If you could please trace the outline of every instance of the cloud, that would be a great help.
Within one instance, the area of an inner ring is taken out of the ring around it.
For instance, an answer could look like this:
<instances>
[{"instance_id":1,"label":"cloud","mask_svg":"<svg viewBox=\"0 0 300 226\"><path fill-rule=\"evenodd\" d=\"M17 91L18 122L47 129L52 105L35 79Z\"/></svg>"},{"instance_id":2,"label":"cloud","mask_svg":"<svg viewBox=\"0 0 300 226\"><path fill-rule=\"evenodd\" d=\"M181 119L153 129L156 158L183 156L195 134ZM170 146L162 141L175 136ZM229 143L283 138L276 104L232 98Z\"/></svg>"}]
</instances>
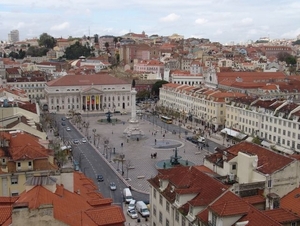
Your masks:
<instances>
[{"instance_id":1,"label":"cloud","mask_svg":"<svg viewBox=\"0 0 300 226\"><path fill-rule=\"evenodd\" d=\"M177 20L181 17L180 16L174 13L172 13L167 16L160 19L160 21L167 22L172 22Z\"/></svg>"},{"instance_id":2,"label":"cloud","mask_svg":"<svg viewBox=\"0 0 300 226\"><path fill-rule=\"evenodd\" d=\"M196 19L195 23L198 24L204 24L208 22L209 21L203 18L199 18L197 19Z\"/></svg>"},{"instance_id":3,"label":"cloud","mask_svg":"<svg viewBox=\"0 0 300 226\"><path fill-rule=\"evenodd\" d=\"M50 30L55 31L59 31L69 28L70 26L69 22L64 22L64 23L52 26L50 29Z\"/></svg>"},{"instance_id":4,"label":"cloud","mask_svg":"<svg viewBox=\"0 0 300 226\"><path fill-rule=\"evenodd\" d=\"M241 24L244 25L251 25L253 23L253 19L251 18L244 18L241 20Z\"/></svg>"}]
</instances>

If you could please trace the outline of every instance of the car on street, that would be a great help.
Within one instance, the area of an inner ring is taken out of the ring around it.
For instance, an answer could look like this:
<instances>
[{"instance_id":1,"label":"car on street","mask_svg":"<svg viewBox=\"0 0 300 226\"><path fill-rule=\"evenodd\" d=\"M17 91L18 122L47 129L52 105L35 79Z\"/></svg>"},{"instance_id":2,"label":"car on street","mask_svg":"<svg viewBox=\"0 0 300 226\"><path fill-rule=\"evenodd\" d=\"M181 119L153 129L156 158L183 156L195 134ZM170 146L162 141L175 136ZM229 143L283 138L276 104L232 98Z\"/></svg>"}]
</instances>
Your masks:
<instances>
[{"instance_id":1,"label":"car on street","mask_svg":"<svg viewBox=\"0 0 300 226\"><path fill-rule=\"evenodd\" d=\"M133 219L139 218L138 217L138 215L135 209L128 209L127 211L127 215L131 217Z\"/></svg>"},{"instance_id":2,"label":"car on street","mask_svg":"<svg viewBox=\"0 0 300 226\"><path fill-rule=\"evenodd\" d=\"M86 138L82 138L81 141L82 143L86 143L87 142Z\"/></svg>"},{"instance_id":3,"label":"car on street","mask_svg":"<svg viewBox=\"0 0 300 226\"><path fill-rule=\"evenodd\" d=\"M68 127L67 126L66 131L71 131L70 127Z\"/></svg>"},{"instance_id":4,"label":"car on street","mask_svg":"<svg viewBox=\"0 0 300 226\"><path fill-rule=\"evenodd\" d=\"M195 144L198 144L198 139L196 137L190 136L191 137L187 137L186 139L191 142Z\"/></svg>"},{"instance_id":5,"label":"car on street","mask_svg":"<svg viewBox=\"0 0 300 226\"><path fill-rule=\"evenodd\" d=\"M98 175L97 176L97 181L100 182L104 181L104 179L102 175L100 174Z\"/></svg>"},{"instance_id":6,"label":"car on street","mask_svg":"<svg viewBox=\"0 0 300 226\"><path fill-rule=\"evenodd\" d=\"M64 126L67 124L64 122L62 122L61 125Z\"/></svg>"},{"instance_id":7,"label":"car on street","mask_svg":"<svg viewBox=\"0 0 300 226\"><path fill-rule=\"evenodd\" d=\"M199 137L198 140L199 143L205 143L206 141L207 140L203 137Z\"/></svg>"},{"instance_id":8,"label":"car on street","mask_svg":"<svg viewBox=\"0 0 300 226\"><path fill-rule=\"evenodd\" d=\"M62 117L61 120L64 121L67 119L64 117Z\"/></svg>"},{"instance_id":9,"label":"car on street","mask_svg":"<svg viewBox=\"0 0 300 226\"><path fill-rule=\"evenodd\" d=\"M110 190L115 191L116 189L116 184L114 182L110 182Z\"/></svg>"},{"instance_id":10,"label":"car on street","mask_svg":"<svg viewBox=\"0 0 300 226\"><path fill-rule=\"evenodd\" d=\"M75 144L79 144L79 140L78 139L74 139L73 142Z\"/></svg>"},{"instance_id":11,"label":"car on street","mask_svg":"<svg viewBox=\"0 0 300 226\"><path fill-rule=\"evenodd\" d=\"M118 110L115 110L114 113L122 113Z\"/></svg>"},{"instance_id":12,"label":"car on street","mask_svg":"<svg viewBox=\"0 0 300 226\"><path fill-rule=\"evenodd\" d=\"M122 115L127 115L127 112L126 111L122 111L121 114Z\"/></svg>"}]
</instances>

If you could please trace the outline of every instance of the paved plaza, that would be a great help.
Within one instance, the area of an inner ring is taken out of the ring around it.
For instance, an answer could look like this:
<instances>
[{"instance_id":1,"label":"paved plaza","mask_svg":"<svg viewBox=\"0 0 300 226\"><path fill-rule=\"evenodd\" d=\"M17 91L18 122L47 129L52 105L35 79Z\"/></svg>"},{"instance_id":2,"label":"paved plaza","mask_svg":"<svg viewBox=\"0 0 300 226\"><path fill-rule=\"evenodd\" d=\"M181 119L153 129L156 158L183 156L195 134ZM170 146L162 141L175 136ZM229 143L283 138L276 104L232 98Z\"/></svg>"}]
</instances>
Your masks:
<instances>
[{"instance_id":1,"label":"paved plaza","mask_svg":"<svg viewBox=\"0 0 300 226\"><path fill-rule=\"evenodd\" d=\"M89 121L90 125L89 130L90 140L93 144L93 129L96 129L96 133L101 135L101 140L105 138L109 139L110 150L106 151L102 142L100 142L101 144L97 147L102 156L119 175L125 183L133 189L140 192L149 193L149 186L147 179L154 177L157 173L157 166L159 162L170 162L170 157L174 155L174 147L178 145L177 153L181 158L180 160L185 164L193 163L195 165L199 165L203 164L203 157L209 153L204 149L199 151L198 147L183 138L179 138L179 136L168 131L163 130L159 127L144 119L139 120L139 126L145 135L143 139L128 139L123 133L123 132L129 124L130 115L121 115L117 114L112 117L118 119L118 123L108 123L100 122L100 119L106 119L105 115L93 116L88 116L83 115L83 120ZM123 168L123 176L122 173L122 161L118 161L122 153L124 157Z\"/></svg>"}]
</instances>

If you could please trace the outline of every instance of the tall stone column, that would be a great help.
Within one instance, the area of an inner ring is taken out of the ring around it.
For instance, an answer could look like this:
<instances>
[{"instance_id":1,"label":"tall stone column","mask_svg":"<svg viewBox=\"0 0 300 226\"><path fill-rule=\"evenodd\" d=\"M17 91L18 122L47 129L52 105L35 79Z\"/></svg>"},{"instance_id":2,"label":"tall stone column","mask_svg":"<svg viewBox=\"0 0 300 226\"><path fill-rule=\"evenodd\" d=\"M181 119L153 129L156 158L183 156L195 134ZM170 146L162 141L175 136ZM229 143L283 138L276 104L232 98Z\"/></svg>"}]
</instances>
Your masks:
<instances>
[{"instance_id":1,"label":"tall stone column","mask_svg":"<svg viewBox=\"0 0 300 226\"><path fill-rule=\"evenodd\" d=\"M134 122L137 121L136 116L136 96L137 92L134 87L133 89L132 87L131 94L131 120L129 120Z\"/></svg>"}]
</instances>

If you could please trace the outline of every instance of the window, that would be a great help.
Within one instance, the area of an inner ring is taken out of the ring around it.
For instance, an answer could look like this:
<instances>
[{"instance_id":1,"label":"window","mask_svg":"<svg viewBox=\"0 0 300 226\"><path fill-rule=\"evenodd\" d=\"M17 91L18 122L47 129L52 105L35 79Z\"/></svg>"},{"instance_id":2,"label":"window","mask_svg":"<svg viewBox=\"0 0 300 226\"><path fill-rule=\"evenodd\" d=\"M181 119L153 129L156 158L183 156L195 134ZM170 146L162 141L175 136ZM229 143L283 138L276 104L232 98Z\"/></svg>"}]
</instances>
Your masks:
<instances>
[{"instance_id":1,"label":"window","mask_svg":"<svg viewBox=\"0 0 300 226\"><path fill-rule=\"evenodd\" d=\"M161 194L159 198L159 202L162 206L163 203L162 199L163 201L162 196Z\"/></svg>"},{"instance_id":2,"label":"window","mask_svg":"<svg viewBox=\"0 0 300 226\"><path fill-rule=\"evenodd\" d=\"M232 170L236 170L236 164L233 164L232 166Z\"/></svg>"},{"instance_id":3,"label":"window","mask_svg":"<svg viewBox=\"0 0 300 226\"><path fill-rule=\"evenodd\" d=\"M156 200L156 190L154 188L153 192L153 196Z\"/></svg>"},{"instance_id":4,"label":"window","mask_svg":"<svg viewBox=\"0 0 300 226\"><path fill-rule=\"evenodd\" d=\"M11 179L11 184L14 185L14 184L18 184L18 176L12 176Z\"/></svg>"},{"instance_id":5,"label":"window","mask_svg":"<svg viewBox=\"0 0 300 226\"><path fill-rule=\"evenodd\" d=\"M166 209L169 213L170 209L170 205L168 201L166 201Z\"/></svg>"},{"instance_id":6,"label":"window","mask_svg":"<svg viewBox=\"0 0 300 226\"><path fill-rule=\"evenodd\" d=\"M162 213L163 212L159 211L159 222L162 223Z\"/></svg>"},{"instance_id":7,"label":"window","mask_svg":"<svg viewBox=\"0 0 300 226\"><path fill-rule=\"evenodd\" d=\"M182 216L182 221L181 225L184 226L186 225L186 220L184 216Z\"/></svg>"},{"instance_id":8,"label":"window","mask_svg":"<svg viewBox=\"0 0 300 226\"><path fill-rule=\"evenodd\" d=\"M166 219L166 226L169 226L169 221L170 220Z\"/></svg>"},{"instance_id":9,"label":"window","mask_svg":"<svg viewBox=\"0 0 300 226\"><path fill-rule=\"evenodd\" d=\"M20 169L21 167L21 162L18 162L17 164L17 168Z\"/></svg>"},{"instance_id":10,"label":"window","mask_svg":"<svg viewBox=\"0 0 300 226\"><path fill-rule=\"evenodd\" d=\"M157 206L153 205L153 215L156 216L156 207Z\"/></svg>"},{"instance_id":11,"label":"window","mask_svg":"<svg viewBox=\"0 0 300 226\"><path fill-rule=\"evenodd\" d=\"M178 223L179 221L179 212L177 210L175 213L175 219Z\"/></svg>"},{"instance_id":12,"label":"window","mask_svg":"<svg viewBox=\"0 0 300 226\"><path fill-rule=\"evenodd\" d=\"M211 224L212 226L216 226L217 218L215 214L212 214L212 220Z\"/></svg>"}]
</instances>

